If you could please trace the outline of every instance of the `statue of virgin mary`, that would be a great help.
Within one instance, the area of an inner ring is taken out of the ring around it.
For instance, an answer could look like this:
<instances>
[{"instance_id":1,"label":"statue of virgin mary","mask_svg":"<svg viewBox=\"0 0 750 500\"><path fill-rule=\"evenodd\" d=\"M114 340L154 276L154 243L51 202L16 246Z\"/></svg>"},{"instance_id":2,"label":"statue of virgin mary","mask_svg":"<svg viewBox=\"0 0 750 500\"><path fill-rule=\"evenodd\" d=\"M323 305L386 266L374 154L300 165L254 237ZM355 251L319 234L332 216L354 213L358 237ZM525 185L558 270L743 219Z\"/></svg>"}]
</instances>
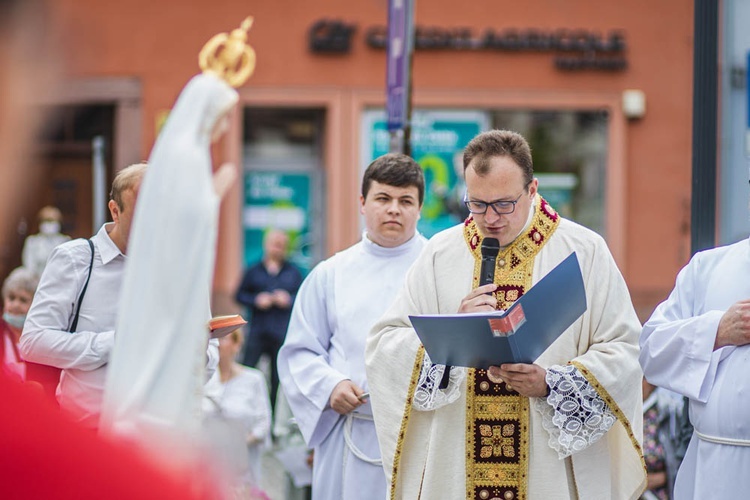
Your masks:
<instances>
[{"instance_id":1,"label":"statue of virgin mary","mask_svg":"<svg viewBox=\"0 0 750 500\"><path fill-rule=\"evenodd\" d=\"M217 236L220 196L234 179L236 168L225 165L213 174L210 146L227 128L228 116L238 101L238 94L232 86L245 81L252 71L255 56L243 41L248 23L243 23L243 29L215 36L201 53L203 73L193 77L181 92L153 148L139 192L129 241L126 267L117 322L116 339L109 365L101 423L102 431L134 437L162 432L183 437L196 434L201 423L200 414L202 387L206 380L206 365L215 365L218 355L216 339L207 348L211 290Z\"/></svg>"}]
</instances>

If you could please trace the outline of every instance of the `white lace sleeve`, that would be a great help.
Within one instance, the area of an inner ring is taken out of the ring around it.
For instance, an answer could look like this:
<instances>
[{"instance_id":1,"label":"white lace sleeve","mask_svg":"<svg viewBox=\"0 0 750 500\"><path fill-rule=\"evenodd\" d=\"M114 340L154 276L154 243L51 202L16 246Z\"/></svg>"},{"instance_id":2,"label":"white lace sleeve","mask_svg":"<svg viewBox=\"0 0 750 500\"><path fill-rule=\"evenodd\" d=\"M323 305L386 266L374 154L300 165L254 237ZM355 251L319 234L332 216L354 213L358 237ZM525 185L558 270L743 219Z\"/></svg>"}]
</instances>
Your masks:
<instances>
[{"instance_id":1,"label":"white lace sleeve","mask_svg":"<svg viewBox=\"0 0 750 500\"><path fill-rule=\"evenodd\" d=\"M431 411L452 403L458 399L460 394L460 388L465 378L466 370L462 367L452 367L450 373L448 386L444 389L439 389L439 385L442 379L445 369L445 365L433 364L425 351L423 362L413 400L413 408L420 411Z\"/></svg>"},{"instance_id":2,"label":"white lace sleeve","mask_svg":"<svg viewBox=\"0 0 750 500\"><path fill-rule=\"evenodd\" d=\"M615 424L616 418L605 402L574 365L559 366L555 365L547 369L546 380L551 392L546 398L534 398L532 404L542 415L542 426L550 434L549 445L558 452L558 457L562 459L595 443Z\"/></svg>"}]
</instances>

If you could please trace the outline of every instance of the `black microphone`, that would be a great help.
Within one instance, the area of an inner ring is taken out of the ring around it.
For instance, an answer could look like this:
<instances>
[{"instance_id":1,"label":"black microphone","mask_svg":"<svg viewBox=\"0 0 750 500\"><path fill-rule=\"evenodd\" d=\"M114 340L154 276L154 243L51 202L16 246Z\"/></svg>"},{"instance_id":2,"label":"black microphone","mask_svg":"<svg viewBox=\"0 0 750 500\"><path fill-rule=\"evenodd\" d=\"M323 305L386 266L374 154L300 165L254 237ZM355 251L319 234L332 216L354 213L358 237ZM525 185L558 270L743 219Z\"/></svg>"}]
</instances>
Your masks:
<instances>
[{"instance_id":1,"label":"black microphone","mask_svg":"<svg viewBox=\"0 0 750 500\"><path fill-rule=\"evenodd\" d=\"M484 238L481 247L481 253L482 257L479 280L479 286L481 286L494 283L494 275L497 255L498 255L500 248L499 241L495 238Z\"/></svg>"},{"instance_id":2,"label":"black microphone","mask_svg":"<svg viewBox=\"0 0 750 500\"><path fill-rule=\"evenodd\" d=\"M499 241L495 238L484 238L481 247L481 253L482 257L480 271L479 282L479 286L494 283L494 278L496 259L500 249ZM448 385L449 381L451 367L447 365L442 377L439 385L439 389L446 389Z\"/></svg>"}]
</instances>

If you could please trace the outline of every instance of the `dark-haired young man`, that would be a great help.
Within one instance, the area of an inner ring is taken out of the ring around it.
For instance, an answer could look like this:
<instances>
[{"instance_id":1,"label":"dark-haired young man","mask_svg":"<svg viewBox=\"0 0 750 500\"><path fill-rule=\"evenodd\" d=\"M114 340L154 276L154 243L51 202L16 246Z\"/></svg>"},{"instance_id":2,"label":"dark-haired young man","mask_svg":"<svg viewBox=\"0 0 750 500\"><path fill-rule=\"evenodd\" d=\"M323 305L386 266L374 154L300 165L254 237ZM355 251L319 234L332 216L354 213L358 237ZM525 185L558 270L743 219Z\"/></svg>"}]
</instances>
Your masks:
<instances>
[{"instance_id":1,"label":"dark-haired young man","mask_svg":"<svg viewBox=\"0 0 750 500\"><path fill-rule=\"evenodd\" d=\"M422 249L425 239L415 231L424 197L424 177L420 166L406 155L387 154L375 160L364 173L360 201L366 229L361 241L318 265L304 281L297 295L285 341L279 353L278 365L281 383L297 422L308 445L315 450L312 492L314 500L350 498L381 500L385 498L386 486L370 404L366 394L369 390L364 369L364 346L368 331L390 304L403 283L407 271Z\"/></svg>"}]
</instances>

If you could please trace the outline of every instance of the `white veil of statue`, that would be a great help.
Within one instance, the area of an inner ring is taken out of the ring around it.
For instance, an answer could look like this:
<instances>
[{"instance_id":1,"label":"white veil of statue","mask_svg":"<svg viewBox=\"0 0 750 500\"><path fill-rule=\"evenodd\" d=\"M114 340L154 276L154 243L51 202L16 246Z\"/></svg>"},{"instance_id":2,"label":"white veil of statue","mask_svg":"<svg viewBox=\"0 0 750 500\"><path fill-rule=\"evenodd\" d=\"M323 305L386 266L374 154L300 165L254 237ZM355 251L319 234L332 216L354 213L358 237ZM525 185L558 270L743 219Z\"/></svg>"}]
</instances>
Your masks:
<instances>
[{"instance_id":1,"label":"white veil of statue","mask_svg":"<svg viewBox=\"0 0 750 500\"><path fill-rule=\"evenodd\" d=\"M155 145L139 192L128 247L128 261L122 289L115 344L109 366L101 423L102 429L125 434L139 434L144 431L172 428L178 433L192 433L200 424L200 395L204 381L210 300L218 222L219 198L213 187L210 148L215 129L238 100L237 92L221 79L211 74L202 74L193 78L182 91Z\"/></svg>"}]
</instances>

